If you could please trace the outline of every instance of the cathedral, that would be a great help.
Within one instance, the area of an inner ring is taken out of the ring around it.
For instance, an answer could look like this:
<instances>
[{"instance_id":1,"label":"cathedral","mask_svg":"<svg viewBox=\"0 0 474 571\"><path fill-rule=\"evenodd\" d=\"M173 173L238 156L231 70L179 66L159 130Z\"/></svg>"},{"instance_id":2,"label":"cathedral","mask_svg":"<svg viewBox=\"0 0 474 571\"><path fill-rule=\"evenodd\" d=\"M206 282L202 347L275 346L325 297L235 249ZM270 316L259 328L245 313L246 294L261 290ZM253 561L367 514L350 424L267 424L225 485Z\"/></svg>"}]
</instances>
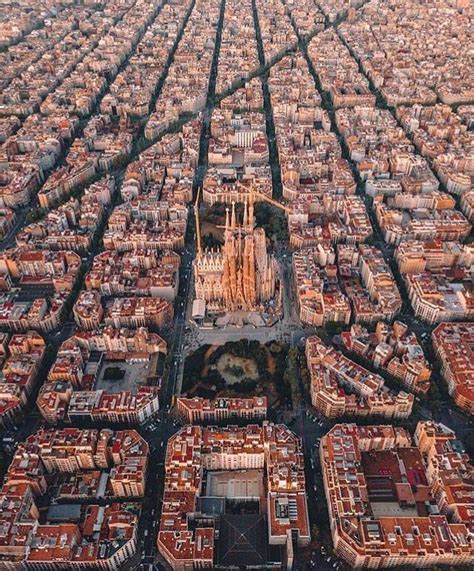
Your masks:
<instances>
[{"instance_id":1,"label":"cathedral","mask_svg":"<svg viewBox=\"0 0 474 571\"><path fill-rule=\"evenodd\" d=\"M227 207L224 237L224 244L220 249L203 251L200 244L199 219L196 220L198 249L194 264L195 294L196 300L204 300L208 311L213 312L261 312L265 310L265 306L274 299L277 293L277 261L267 252L265 231L261 228L255 228L253 203L244 205L243 222L238 224L234 202L231 211Z\"/></svg>"}]
</instances>

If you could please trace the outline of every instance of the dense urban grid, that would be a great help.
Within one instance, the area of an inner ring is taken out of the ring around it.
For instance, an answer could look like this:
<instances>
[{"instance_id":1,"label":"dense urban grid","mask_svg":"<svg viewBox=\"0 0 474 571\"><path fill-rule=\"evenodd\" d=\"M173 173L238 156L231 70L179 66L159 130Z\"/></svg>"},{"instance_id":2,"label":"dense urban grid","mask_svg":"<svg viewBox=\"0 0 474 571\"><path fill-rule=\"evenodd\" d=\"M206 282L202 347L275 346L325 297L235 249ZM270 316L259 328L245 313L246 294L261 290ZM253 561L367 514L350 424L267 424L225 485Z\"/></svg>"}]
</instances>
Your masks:
<instances>
[{"instance_id":1,"label":"dense urban grid","mask_svg":"<svg viewBox=\"0 0 474 571\"><path fill-rule=\"evenodd\" d=\"M474 149L473 2L462 0L2 0L0 16L0 570L75 570L314 569L474 567Z\"/></svg>"}]
</instances>

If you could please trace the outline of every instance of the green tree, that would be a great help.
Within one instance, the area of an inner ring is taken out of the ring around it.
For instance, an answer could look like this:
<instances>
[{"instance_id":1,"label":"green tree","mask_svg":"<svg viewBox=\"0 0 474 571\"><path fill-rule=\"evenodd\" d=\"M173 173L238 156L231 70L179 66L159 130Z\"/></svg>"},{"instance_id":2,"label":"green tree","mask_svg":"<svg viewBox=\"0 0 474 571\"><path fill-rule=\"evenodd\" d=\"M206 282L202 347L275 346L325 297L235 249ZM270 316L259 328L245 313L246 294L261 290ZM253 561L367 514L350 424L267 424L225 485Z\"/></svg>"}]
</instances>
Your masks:
<instances>
[{"instance_id":1,"label":"green tree","mask_svg":"<svg viewBox=\"0 0 474 571\"><path fill-rule=\"evenodd\" d=\"M311 538L312 542L318 542L321 534L320 529L316 524L312 524L311 529Z\"/></svg>"}]
</instances>

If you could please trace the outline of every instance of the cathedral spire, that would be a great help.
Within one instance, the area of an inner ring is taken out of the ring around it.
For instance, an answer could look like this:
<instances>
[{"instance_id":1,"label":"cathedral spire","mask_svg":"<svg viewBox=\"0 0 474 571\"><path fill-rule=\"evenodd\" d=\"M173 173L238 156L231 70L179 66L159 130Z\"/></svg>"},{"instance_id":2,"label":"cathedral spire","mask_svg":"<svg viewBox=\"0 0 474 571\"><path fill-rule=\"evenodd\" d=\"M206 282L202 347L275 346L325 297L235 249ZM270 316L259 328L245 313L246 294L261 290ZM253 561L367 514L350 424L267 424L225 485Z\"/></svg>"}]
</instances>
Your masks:
<instances>
[{"instance_id":1,"label":"cathedral spire","mask_svg":"<svg viewBox=\"0 0 474 571\"><path fill-rule=\"evenodd\" d=\"M250 197L249 212L248 219L248 223L251 228L254 228L255 224L254 215L254 202L253 197L251 194Z\"/></svg>"},{"instance_id":2,"label":"cathedral spire","mask_svg":"<svg viewBox=\"0 0 474 571\"><path fill-rule=\"evenodd\" d=\"M243 227L239 226L238 233L238 260L240 265L242 265L242 228Z\"/></svg>"},{"instance_id":3,"label":"cathedral spire","mask_svg":"<svg viewBox=\"0 0 474 571\"><path fill-rule=\"evenodd\" d=\"M247 228L248 224L248 205L247 200L245 200L244 207L243 220L243 224L244 228Z\"/></svg>"},{"instance_id":4,"label":"cathedral spire","mask_svg":"<svg viewBox=\"0 0 474 571\"><path fill-rule=\"evenodd\" d=\"M225 230L226 235L227 234L229 230L230 222L230 214L228 206L226 209Z\"/></svg>"},{"instance_id":5,"label":"cathedral spire","mask_svg":"<svg viewBox=\"0 0 474 571\"><path fill-rule=\"evenodd\" d=\"M233 230L237 227L236 218L235 201L232 201L232 205L231 224L231 229Z\"/></svg>"}]
</instances>

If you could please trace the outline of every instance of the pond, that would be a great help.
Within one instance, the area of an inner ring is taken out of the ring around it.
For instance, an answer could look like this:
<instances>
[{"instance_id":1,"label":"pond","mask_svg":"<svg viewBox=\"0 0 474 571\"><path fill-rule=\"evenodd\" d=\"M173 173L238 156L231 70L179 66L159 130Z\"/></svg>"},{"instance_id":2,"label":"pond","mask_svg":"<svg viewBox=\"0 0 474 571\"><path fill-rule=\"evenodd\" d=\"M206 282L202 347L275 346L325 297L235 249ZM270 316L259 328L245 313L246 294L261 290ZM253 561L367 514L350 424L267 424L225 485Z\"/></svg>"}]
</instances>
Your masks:
<instances>
[{"instance_id":1,"label":"pond","mask_svg":"<svg viewBox=\"0 0 474 571\"><path fill-rule=\"evenodd\" d=\"M236 356L229 353L224 353L219 359L216 365L216 369L228 385L241 382L243 379L258 380L258 372L257 363L252 359L245 358Z\"/></svg>"}]
</instances>

